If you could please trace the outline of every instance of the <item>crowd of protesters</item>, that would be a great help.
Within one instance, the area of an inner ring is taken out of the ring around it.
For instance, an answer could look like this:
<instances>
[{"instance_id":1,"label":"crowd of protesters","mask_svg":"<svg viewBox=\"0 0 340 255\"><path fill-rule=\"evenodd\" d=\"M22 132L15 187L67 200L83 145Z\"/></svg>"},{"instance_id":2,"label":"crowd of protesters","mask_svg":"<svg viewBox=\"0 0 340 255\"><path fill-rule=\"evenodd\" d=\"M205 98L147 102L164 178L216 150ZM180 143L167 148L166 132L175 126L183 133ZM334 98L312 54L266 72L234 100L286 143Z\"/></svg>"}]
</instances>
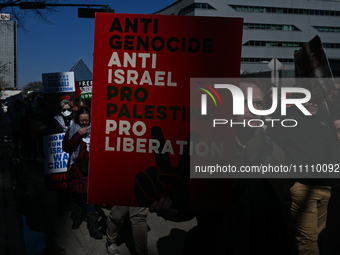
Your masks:
<instances>
[{"instance_id":1,"label":"crowd of protesters","mask_svg":"<svg viewBox=\"0 0 340 255\"><path fill-rule=\"evenodd\" d=\"M87 199L89 156L91 125L91 101L79 101L75 106L70 100L62 100L57 114L53 117L46 107L42 96L38 96L32 99L28 97L23 101L17 99L9 110L7 116L7 120L10 126L14 144L14 157L22 160L26 159L30 165L37 163L37 157L44 158L43 143L43 136L51 134L65 133L62 145L62 149L69 154L67 182L68 180L68 190L61 189L57 191L59 215L64 215L65 210L71 209L70 217L73 221L71 228L78 229L83 222L86 221L90 236L96 239L102 239L103 233L99 228L99 213L100 205L88 204ZM115 254L119 252L116 243L116 239L123 225L126 216L129 215L135 247L138 254L148 254L147 241L147 225L146 220L148 212L148 208L135 207L113 206L107 218L107 249L110 254Z\"/></svg>"},{"instance_id":2,"label":"crowd of protesters","mask_svg":"<svg viewBox=\"0 0 340 255\"><path fill-rule=\"evenodd\" d=\"M338 221L339 187L336 179L328 179L312 178L308 175L297 179L234 179L232 195L234 201L230 208L223 213L212 213L173 209L170 197L165 197L153 203L150 208L150 212L154 212L168 220L177 221L183 221L196 217L198 223L196 227L189 231L184 248L184 254L287 254L305 255L310 254L320 255L318 237L323 230L325 238L323 250L324 254L340 254ZM340 154L338 134L339 108L338 84L328 95L318 81L310 79L308 83L295 85L306 89L311 92L311 99L303 104L310 114L306 116L295 106L288 105L287 114L284 118L298 120L298 125L293 128L285 128L279 125L264 127L237 126L236 139L235 164L240 166L267 164L275 165L288 164L302 165L331 164L335 165L340 163ZM273 86L266 86L253 76L245 74L240 83L240 88L247 99L247 88L251 87L253 91L253 105L255 109L263 110L271 106ZM245 100L245 111L243 116L238 116L238 122L260 118L250 111ZM283 117L274 111L272 118L279 119Z\"/></svg>"},{"instance_id":3,"label":"crowd of protesters","mask_svg":"<svg viewBox=\"0 0 340 255\"><path fill-rule=\"evenodd\" d=\"M197 218L197 226L189 231L183 249L183 254L269 254L296 255L319 254L318 235L325 230L327 255L340 254L338 214L340 194L337 179L302 178L296 179L234 179L232 192L233 204L224 212L212 212L192 211L172 208L172 200L168 197L164 197L154 202L149 208L139 207L113 206L107 218L107 253L118 254L116 238L128 214L131 222L135 247L138 254L148 254L147 243L147 217L149 210L168 220L179 222ZM311 92L311 99L303 106L310 112L310 116L303 115L296 106L288 107L285 118L298 120L298 125L293 128L284 128L280 125L267 127L237 126L235 146L235 164L239 166L264 164L283 165L340 164L340 85L335 83L335 88L327 94L317 80L308 84L295 84ZM61 100L59 113L50 119L42 97L37 97L32 101L26 99L22 102L18 99L9 111L7 117L12 133L16 157L26 158L30 164L35 162L39 152L44 158L42 136L49 133L65 133L62 149L69 154L68 171L68 186L71 194L72 208L71 216L73 220L72 229L78 229L85 219L91 238L102 239L103 235L98 226L99 214L96 205L87 203L88 170L90 149L91 115L90 105L79 103L75 108L69 100ZM250 86L253 92L253 105L255 109L262 110L271 107L273 86L265 86L252 75L243 75L239 87L246 97ZM258 118L249 109L245 101L245 114L237 117L239 122ZM269 117L280 119L279 113L275 112ZM69 199L64 193L58 193L61 199Z\"/></svg>"},{"instance_id":4,"label":"crowd of protesters","mask_svg":"<svg viewBox=\"0 0 340 255\"><path fill-rule=\"evenodd\" d=\"M30 97L26 97L23 102L19 99L16 99L13 106L9 108L6 118L11 130L12 137L14 144L14 152L16 158L26 158L29 164L36 163L38 154L44 157L43 148L43 135L45 131L46 127L46 110L43 104L43 96L37 96L33 99L28 98Z\"/></svg>"}]
</instances>

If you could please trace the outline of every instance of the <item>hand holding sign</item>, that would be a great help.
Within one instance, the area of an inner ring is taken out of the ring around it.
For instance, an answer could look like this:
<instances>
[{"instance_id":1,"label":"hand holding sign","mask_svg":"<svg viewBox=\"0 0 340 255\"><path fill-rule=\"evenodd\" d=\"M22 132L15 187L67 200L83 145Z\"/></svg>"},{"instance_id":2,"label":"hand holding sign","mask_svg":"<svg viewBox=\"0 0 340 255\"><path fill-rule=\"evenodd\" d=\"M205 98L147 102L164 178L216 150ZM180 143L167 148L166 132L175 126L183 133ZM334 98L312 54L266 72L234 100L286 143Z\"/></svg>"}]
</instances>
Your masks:
<instances>
[{"instance_id":1,"label":"hand holding sign","mask_svg":"<svg viewBox=\"0 0 340 255\"><path fill-rule=\"evenodd\" d=\"M78 133L83 136L84 135L87 133L87 127L83 127L77 131L79 132Z\"/></svg>"},{"instance_id":2,"label":"hand holding sign","mask_svg":"<svg viewBox=\"0 0 340 255\"><path fill-rule=\"evenodd\" d=\"M145 172L140 172L136 174L134 189L137 202L139 206L145 206L149 207L153 201L162 197L169 196L173 203L173 208L186 208L189 203L189 195L187 188L190 177L190 165L189 144L189 140L188 138L187 143L184 147L183 154L180 159L178 165L175 167L172 166L168 153L155 153L156 167L150 167L145 170ZM160 143L160 148L164 147L165 143L162 131L160 127L153 127L151 131L152 137L153 139L157 139Z\"/></svg>"},{"instance_id":3,"label":"hand holding sign","mask_svg":"<svg viewBox=\"0 0 340 255\"><path fill-rule=\"evenodd\" d=\"M162 217L167 220L177 216L179 214L179 210L175 209L172 209L172 199L171 201L170 197L163 197L158 200L159 201L154 201L151 205L149 209L150 212L154 212L158 215L156 216Z\"/></svg>"}]
</instances>

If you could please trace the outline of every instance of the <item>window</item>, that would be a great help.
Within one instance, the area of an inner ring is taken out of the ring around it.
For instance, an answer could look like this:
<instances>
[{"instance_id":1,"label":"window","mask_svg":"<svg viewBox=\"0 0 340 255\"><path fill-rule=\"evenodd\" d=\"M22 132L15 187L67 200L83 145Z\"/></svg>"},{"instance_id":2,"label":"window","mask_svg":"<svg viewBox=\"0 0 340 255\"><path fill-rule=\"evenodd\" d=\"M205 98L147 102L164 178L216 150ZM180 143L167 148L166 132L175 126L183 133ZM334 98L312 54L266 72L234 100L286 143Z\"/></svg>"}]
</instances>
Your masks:
<instances>
[{"instance_id":1,"label":"window","mask_svg":"<svg viewBox=\"0 0 340 255\"><path fill-rule=\"evenodd\" d=\"M270 24L252 23L244 23L244 29L259 29L264 30L262 29L273 30L291 31L302 31L295 26L293 25L288 25Z\"/></svg>"},{"instance_id":2,"label":"window","mask_svg":"<svg viewBox=\"0 0 340 255\"><path fill-rule=\"evenodd\" d=\"M243 44L243 46L247 46L264 47L303 47L303 45L306 43L302 42L293 42L275 41L264 41L250 40ZM335 45L339 45L340 47L340 44L336 44L335 44L332 46L329 43L327 44L328 43L324 44L324 47L331 47L335 48L337 46Z\"/></svg>"},{"instance_id":3,"label":"window","mask_svg":"<svg viewBox=\"0 0 340 255\"><path fill-rule=\"evenodd\" d=\"M325 27L317 26L313 26L313 29L314 27L317 31L322 32L329 32L336 33L340 32L340 27Z\"/></svg>"},{"instance_id":4,"label":"window","mask_svg":"<svg viewBox=\"0 0 340 255\"><path fill-rule=\"evenodd\" d=\"M340 16L340 11L324 10L302 9L298 8L287 8L275 7L269 8L271 7L255 6L251 6L233 5L229 5L230 7L239 12L258 12L279 13L286 13L300 15L302 14L307 15L312 15L333 16Z\"/></svg>"},{"instance_id":5,"label":"window","mask_svg":"<svg viewBox=\"0 0 340 255\"><path fill-rule=\"evenodd\" d=\"M194 3L184 8L179 11L179 15L184 15L193 11L196 9L208 9L217 10L209 4L207 3ZM243 9L243 7L241 6L234 6L233 8L237 10L238 11L242 11Z\"/></svg>"},{"instance_id":6,"label":"window","mask_svg":"<svg viewBox=\"0 0 340 255\"><path fill-rule=\"evenodd\" d=\"M260 62L258 63L266 61L268 62L272 60L269 58L241 58L241 62L249 62L251 63L256 62ZM281 61L279 62L286 63L294 63L294 59L290 58L291 59L287 58L281 58L277 60ZM340 60L333 60L335 61L333 62L331 63L336 63L334 62L336 61L340 62Z\"/></svg>"},{"instance_id":7,"label":"window","mask_svg":"<svg viewBox=\"0 0 340 255\"><path fill-rule=\"evenodd\" d=\"M243 44L243 46L247 46L264 47L295 47L295 48L299 47L303 47L305 43L303 42L291 42L273 41L266 41L250 40ZM340 48L340 43L323 43L323 47L325 48L329 48L336 49Z\"/></svg>"}]
</instances>

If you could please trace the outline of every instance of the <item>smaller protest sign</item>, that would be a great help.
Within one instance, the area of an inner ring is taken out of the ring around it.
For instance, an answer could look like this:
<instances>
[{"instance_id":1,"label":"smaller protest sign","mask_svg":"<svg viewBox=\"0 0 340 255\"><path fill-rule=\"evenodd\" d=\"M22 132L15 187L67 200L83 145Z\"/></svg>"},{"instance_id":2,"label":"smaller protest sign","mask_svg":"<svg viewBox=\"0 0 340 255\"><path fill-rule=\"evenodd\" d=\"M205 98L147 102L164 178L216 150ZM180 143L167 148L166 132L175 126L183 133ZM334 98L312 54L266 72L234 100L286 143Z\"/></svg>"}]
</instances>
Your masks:
<instances>
[{"instance_id":1,"label":"smaller protest sign","mask_svg":"<svg viewBox=\"0 0 340 255\"><path fill-rule=\"evenodd\" d=\"M67 173L65 172L61 172L63 173L49 174L45 175L45 178L46 190L63 190L67 189Z\"/></svg>"},{"instance_id":2,"label":"smaller protest sign","mask_svg":"<svg viewBox=\"0 0 340 255\"><path fill-rule=\"evenodd\" d=\"M300 77L305 78L313 77L317 78L320 83L328 94L335 89L335 84L333 80L333 77L326 54L321 41L320 37L317 35L312 39L298 51L294 55L296 63L297 68L299 72Z\"/></svg>"},{"instance_id":3,"label":"smaller protest sign","mask_svg":"<svg viewBox=\"0 0 340 255\"><path fill-rule=\"evenodd\" d=\"M75 92L64 92L60 93L50 93L44 94L44 100L45 106L49 114L49 116L54 116L58 114L60 114L60 102L63 100L67 100L71 102L72 108L75 106L76 106Z\"/></svg>"},{"instance_id":4,"label":"smaller protest sign","mask_svg":"<svg viewBox=\"0 0 340 255\"><path fill-rule=\"evenodd\" d=\"M73 92L75 91L74 78L74 73L72 72L61 72L59 73L46 73L42 74L43 82L43 92L46 93L50 93L69 92Z\"/></svg>"},{"instance_id":5,"label":"smaller protest sign","mask_svg":"<svg viewBox=\"0 0 340 255\"><path fill-rule=\"evenodd\" d=\"M88 100L92 98L92 80L86 80L82 81L77 81L76 84L79 88L80 92L79 96L77 93L77 98L80 100Z\"/></svg>"},{"instance_id":6,"label":"smaller protest sign","mask_svg":"<svg viewBox=\"0 0 340 255\"><path fill-rule=\"evenodd\" d=\"M61 184L61 188L65 188L66 183L66 177L68 158L68 154L62 150L62 143L65 133L58 133L60 134L44 135L44 155L45 153L44 166L46 179L46 187L48 190L55 189L59 189L60 187L53 184L60 183L65 183L65 184Z\"/></svg>"},{"instance_id":7,"label":"smaller protest sign","mask_svg":"<svg viewBox=\"0 0 340 255\"><path fill-rule=\"evenodd\" d=\"M65 133L57 133L62 131L54 127L53 122L56 122L55 117L58 116L62 119L60 115L61 107L60 103L64 100L70 101L71 107L75 106L76 101L75 98L75 91L74 72L61 72L57 73L42 73L43 85L43 90L45 113L44 117L47 128L44 133L49 135L44 135L44 151L46 157L44 163L46 186L46 190L63 189L67 188L66 175L68 159L68 154L62 151L62 141Z\"/></svg>"}]
</instances>

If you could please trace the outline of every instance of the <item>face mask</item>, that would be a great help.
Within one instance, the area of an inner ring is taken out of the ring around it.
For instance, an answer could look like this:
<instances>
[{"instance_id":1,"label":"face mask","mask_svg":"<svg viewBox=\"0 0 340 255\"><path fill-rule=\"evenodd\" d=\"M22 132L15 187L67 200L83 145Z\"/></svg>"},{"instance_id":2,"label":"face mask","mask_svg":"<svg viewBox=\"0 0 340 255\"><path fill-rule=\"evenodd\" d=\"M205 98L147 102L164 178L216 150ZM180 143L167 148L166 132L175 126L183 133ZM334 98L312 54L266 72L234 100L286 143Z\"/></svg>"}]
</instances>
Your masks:
<instances>
[{"instance_id":1,"label":"face mask","mask_svg":"<svg viewBox=\"0 0 340 255\"><path fill-rule=\"evenodd\" d=\"M72 112L67 110L63 112L61 112L64 117L65 117L69 116Z\"/></svg>"}]
</instances>

